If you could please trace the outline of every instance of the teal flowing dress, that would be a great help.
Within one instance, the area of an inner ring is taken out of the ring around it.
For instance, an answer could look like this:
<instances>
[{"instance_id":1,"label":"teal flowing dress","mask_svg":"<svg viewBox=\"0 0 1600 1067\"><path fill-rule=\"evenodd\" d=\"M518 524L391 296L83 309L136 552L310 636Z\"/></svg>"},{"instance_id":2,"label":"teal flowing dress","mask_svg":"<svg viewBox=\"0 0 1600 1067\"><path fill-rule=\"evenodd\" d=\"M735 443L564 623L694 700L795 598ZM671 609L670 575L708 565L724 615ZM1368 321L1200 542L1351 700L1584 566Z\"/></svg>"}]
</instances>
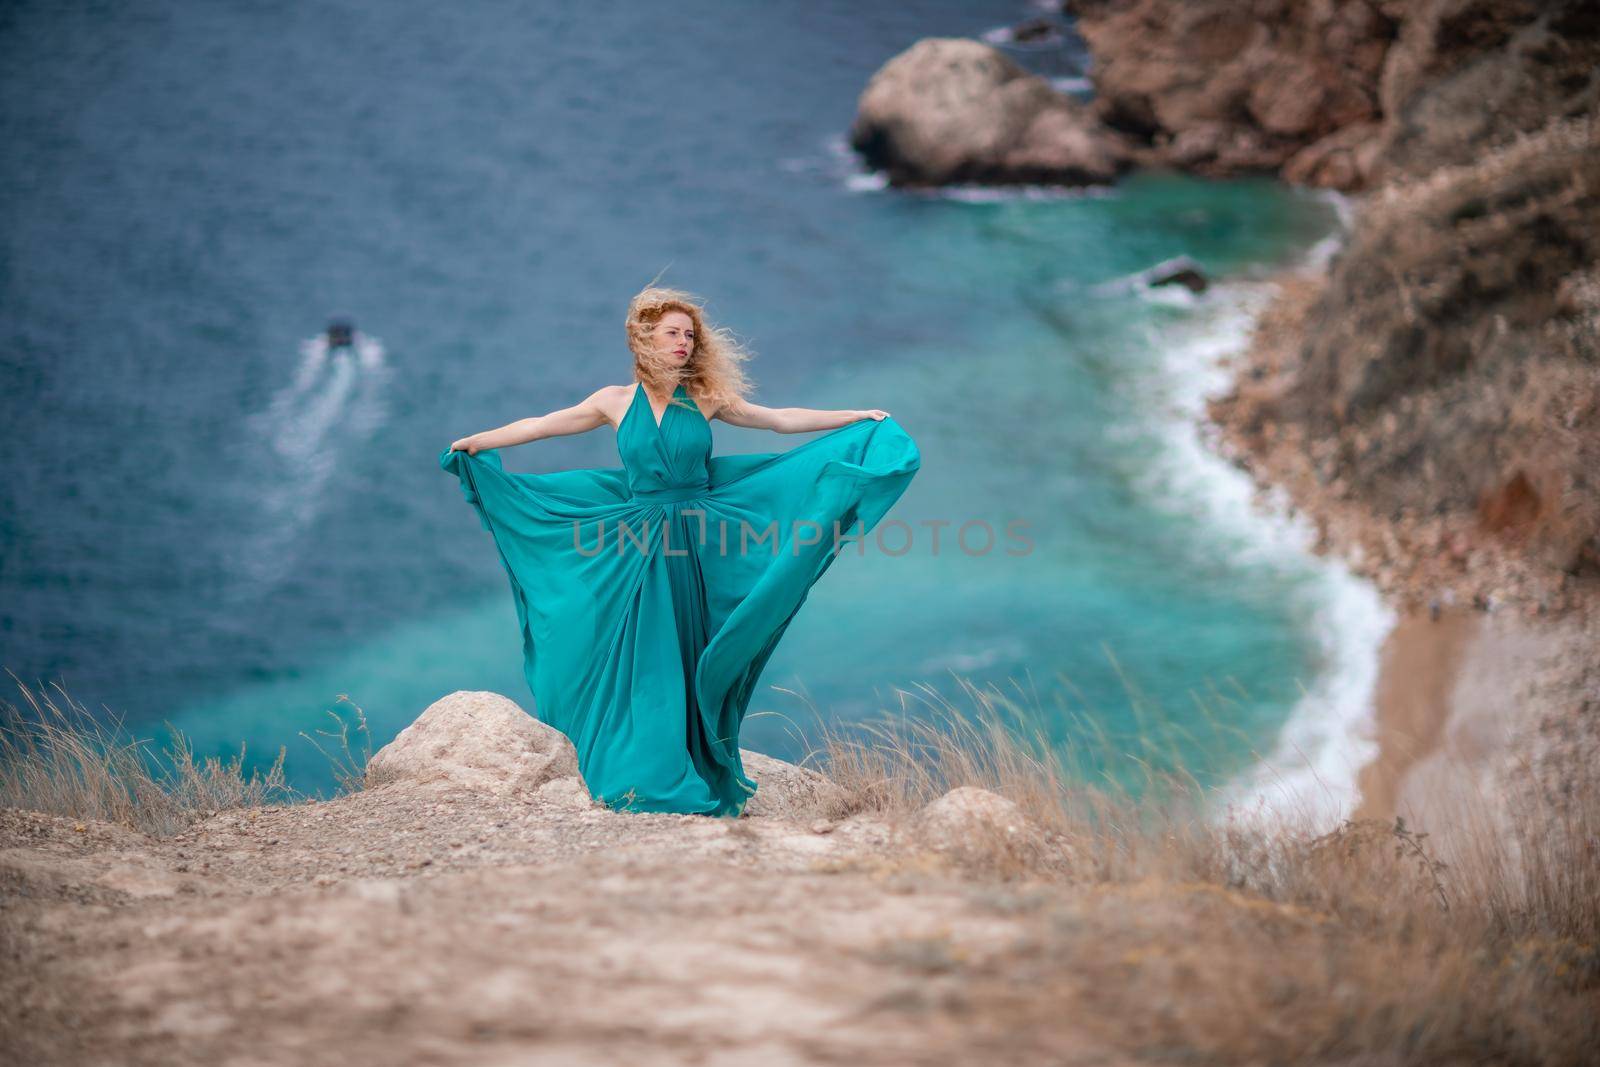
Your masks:
<instances>
[{"instance_id":1,"label":"teal flowing dress","mask_svg":"<svg viewBox=\"0 0 1600 1067\"><path fill-rule=\"evenodd\" d=\"M681 384L658 424L641 386L616 431L621 467L530 474L505 471L496 452L443 451L439 465L453 474L493 540L510 581L522 635L523 667L538 719L562 731L574 744L584 780L594 798L617 810L739 815L758 786L742 769L738 734L760 673L813 586L837 556L873 530L910 483L921 462L916 444L891 417L850 422L785 452L712 456L712 429Z\"/></svg>"}]
</instances>

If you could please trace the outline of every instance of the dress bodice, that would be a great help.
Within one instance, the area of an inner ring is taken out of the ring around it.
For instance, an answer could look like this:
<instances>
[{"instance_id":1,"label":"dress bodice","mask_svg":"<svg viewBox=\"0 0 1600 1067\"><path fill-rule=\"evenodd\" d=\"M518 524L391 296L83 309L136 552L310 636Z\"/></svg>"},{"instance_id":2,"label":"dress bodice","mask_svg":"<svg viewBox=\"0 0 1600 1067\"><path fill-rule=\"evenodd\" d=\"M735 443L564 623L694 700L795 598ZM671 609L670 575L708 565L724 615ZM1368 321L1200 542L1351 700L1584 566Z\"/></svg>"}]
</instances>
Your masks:
<instances>
[{"instance_id":1,"label":"dress bodice","mask_svg":"<svg viewBox=\"0 0 1600 1067\"><path fill-rule=\"evenodd\" d=\"M618 428L617 445L630 490L636 500L655 502L690 499L703 493L709 486L709 461L712 448L712 435L708 422L682 384L678 385L657 426L645 389L641 384L636 386L633 399Z\"/></svg>"}]
</instances>

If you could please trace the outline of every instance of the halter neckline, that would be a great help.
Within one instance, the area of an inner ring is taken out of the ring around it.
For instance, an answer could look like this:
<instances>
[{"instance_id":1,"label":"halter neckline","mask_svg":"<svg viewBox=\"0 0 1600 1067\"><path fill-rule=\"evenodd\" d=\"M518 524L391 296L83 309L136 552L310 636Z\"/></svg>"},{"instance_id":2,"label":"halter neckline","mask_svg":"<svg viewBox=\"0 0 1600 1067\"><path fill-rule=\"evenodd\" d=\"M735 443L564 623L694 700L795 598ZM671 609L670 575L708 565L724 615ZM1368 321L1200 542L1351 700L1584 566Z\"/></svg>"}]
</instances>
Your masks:
<instances>
[{"instance_id":1,"label":"halter neckline","mask_svg":"<svg viewBox=\"0 0 1600 1067\"><path fill-rule=\"evenodd\" d=\"M669 411L676 406L673 401L679 393L685 391L685 386L680 381L669 398L668 402L659 420L655 418L652 408L650 418L659 432ZM636 388L632 404L637 404L641 395L646 396L646 403L648 407L648 397L642 381L636 381ZM633 405L629 405L631 411Z\"/></svg>"}]
</instances>

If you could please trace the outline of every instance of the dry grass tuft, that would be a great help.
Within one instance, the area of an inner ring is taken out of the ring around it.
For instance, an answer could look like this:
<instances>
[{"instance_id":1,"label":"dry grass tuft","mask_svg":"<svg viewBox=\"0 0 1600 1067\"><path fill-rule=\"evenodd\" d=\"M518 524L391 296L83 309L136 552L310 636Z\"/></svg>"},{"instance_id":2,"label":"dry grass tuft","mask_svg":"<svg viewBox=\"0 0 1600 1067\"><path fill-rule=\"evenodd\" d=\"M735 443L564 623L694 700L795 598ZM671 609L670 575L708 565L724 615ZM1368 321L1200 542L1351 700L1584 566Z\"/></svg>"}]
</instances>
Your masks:
<instances>
[{"instance_id":1,"label":"dry grass tuft","mask_svg":"<svg viewBox=\"0 0 1600 1067\"><path fill-rule=\"evenodd\" d=\"M17 679L24 703L0 702L0 806L110 822L159 836L172 836L196 820L223 810L252 807L296 798L285 779L283 749L267 771L243 772L244 751L227 762L212 756L197 760L186 738L175 728L165 752L153 752L148 740L133 737L120 719L100 720L56 685L34 691Z\"/></svg>"},{"instance_id":2,"label":"dry grass tuft","mask_svg":"<svg viewBox=\"0 0 1600 1067\"><path fill-rule=\"evenodd\" d=\"M340 694L335 703L348 703L353 710L354 720L353 731L363 737L359 751L351 748L352 723L346 721L337 711L330 709L326 713L334 720L335 730L315 730L316 735L329 739L330 744L337 741L337 748L332 752L314 737L301 731L300 736L306 739L327 759L336 782L335 796L352 794L365 789L367 766L372 757L370 729L363 709L346 694Z\"/></svg>"}]
</instances>

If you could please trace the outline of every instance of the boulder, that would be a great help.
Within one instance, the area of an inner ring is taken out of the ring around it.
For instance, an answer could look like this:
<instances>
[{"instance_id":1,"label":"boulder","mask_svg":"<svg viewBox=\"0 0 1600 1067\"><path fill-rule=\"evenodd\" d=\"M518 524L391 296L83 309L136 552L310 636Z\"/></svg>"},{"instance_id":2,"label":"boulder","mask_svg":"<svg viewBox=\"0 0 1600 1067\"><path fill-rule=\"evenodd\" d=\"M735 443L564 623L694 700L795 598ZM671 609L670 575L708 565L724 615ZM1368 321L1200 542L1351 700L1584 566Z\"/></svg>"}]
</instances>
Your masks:
<instances>
[{"instance_id":1,"label":"boulder","mask_svg":"<svg viewBox=\"0 0 1600 1067\"><path fill-rule=\"evenodd\" d=\"M846 797L842 789L820 773L765 755L741 749L741 759L746 773L757 782L758 791L744 809L745 816L794 819L833 819L845 814Z\"/></svg>"},{"instance_id":2,"label":"boulder","mask_svg":"<svg viewBox=\"0 0 1600 1067\"><path fill-rule=\"evenodd\" d=\"M920 809L912 816L906 828L912 843L930 851L944 855L962 864L992 868L1018 867L1031 868L1040 865L1048 853L1045 837L1015 803L990 791L975 787L965 786L953 789Z\"/></svg>"},{"instance_id":3,"label":"boulder","mask_svg":"<svg viewBox=\"0 0 1600 1067\"><path fill-rule=\"evenodd\" d=\"M1177 285L1181 286L1196 294L1204 293L1209 287L1209 280L1198 263L1186 256L1180 256L1160 263L1146 271L1143 276L1146 284L1153 288Z\"/></svg>"},{"instance_id":4,"label":"boulder","mask_svg":"<svg viewBox=\"0 0 1600 1067\"><path fill-rule=\"evenodd\" d=\"M858 113L850 132L850 143L873 166L885 171L892 185L936 185L956 182L1094 184L1110 183L1133 162L1125 137L1101 125L1087 108L1026 71L994 47L975 40L928 37L888 61L870 80L859 100Z\"/></svg>"},{"instance_id":5,"label":"boulder","mask_svg":"<svg viewBox=\"0 0 1600 1067\"><path fill-rule=\"evenodd\" d=\"M533 718L511 699L489 691L458 691L438 700L369 760L366 772L366 788L397 786L441 790L462 789L501 795L528 794L557 779L579 777L576 754L569 740L558 730Z\"/></svg>"},{"instance_id":6,"label":"boulder","mask_svg":"<svg viewBox=\"0 0 1600 1067\"><path fill-rule=\"evenodd\" d=\"M1348 191L1365 189L1373 180L1377 158L1382 146L1382 128L1380 124L1368 122L1348 126L1331 134L1300 150L1285 163L1282 172L1283 179L1297 184Z\"/></svg>"}]
</instances>

